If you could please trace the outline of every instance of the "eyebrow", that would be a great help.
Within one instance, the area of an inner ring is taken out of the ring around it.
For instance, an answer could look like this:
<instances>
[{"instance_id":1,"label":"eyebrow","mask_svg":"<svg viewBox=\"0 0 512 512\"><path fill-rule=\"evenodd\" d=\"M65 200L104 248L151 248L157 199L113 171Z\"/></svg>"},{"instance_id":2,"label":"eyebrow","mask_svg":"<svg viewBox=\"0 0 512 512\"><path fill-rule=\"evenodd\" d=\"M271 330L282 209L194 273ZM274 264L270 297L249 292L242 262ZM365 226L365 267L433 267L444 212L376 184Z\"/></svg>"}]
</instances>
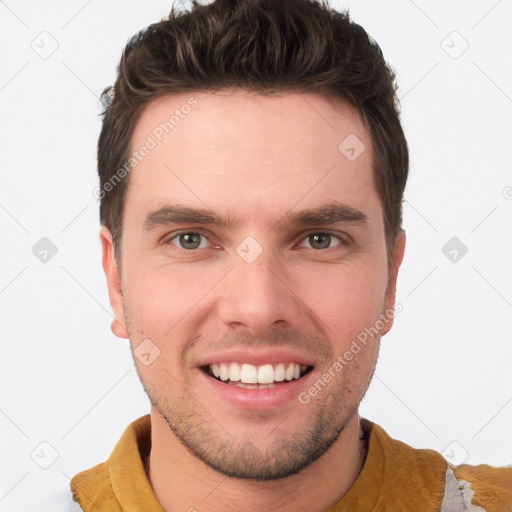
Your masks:
<instances>
[{"instance_id":1,"label":"eyebrow","mask_svg":"<svg viewBox=\"0 0 512 512\"><path fill-rule=\"evenodd\" d=\"M365 225L368 219L363 212L348 205L334 201L315 208L288 212L273 222L277 228L282 229L289 227L299 227L309 225L322 225L336 223L343 223L353 225ZM157 227L173 224L201 224L225 227L232 230L242 224L242 220L221 216L209 209L193 208L176 205L167 205L149 213L144 220L143 229L149 231Z\"/></svg>"}]
</instances>

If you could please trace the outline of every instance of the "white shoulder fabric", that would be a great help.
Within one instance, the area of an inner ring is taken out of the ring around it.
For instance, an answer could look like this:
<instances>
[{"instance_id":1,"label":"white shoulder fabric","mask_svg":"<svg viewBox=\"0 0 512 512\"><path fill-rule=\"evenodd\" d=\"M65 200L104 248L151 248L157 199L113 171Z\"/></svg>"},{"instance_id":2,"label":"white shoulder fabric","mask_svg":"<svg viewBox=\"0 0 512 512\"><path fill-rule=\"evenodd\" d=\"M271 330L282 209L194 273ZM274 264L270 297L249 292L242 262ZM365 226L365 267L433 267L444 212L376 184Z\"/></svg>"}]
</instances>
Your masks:
<instances>
[{"instance_id":1,"label":"white shoulder fabric","mask_svg":"<svg viewBox=\"0 0 512 512\"><path fill-rule=\"evenodd\" d=\"M446 482L443 501L442 502L440 512L487 512L486 510L478 506L472 504L472 500L475 492L470 487L470 483L464 480L457 480L451 468L448 465L445 477Z\"/></svg>"}]
</instances>

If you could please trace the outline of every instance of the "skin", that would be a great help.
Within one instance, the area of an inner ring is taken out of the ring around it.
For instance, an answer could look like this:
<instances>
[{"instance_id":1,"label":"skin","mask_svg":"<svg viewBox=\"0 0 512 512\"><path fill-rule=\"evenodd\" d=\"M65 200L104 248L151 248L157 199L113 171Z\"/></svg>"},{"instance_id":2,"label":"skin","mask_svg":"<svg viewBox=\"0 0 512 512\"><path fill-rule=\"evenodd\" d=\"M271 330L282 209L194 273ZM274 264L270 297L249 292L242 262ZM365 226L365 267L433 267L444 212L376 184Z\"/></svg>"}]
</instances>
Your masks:
<instances>
[{"instance_id":1,"label":"skin","mask_svg":"<svg viewBox=\"0 0 512 512\"><path fill-rule=\"evenodd\" d=\"M246 511L291 510L325 511L346 493L363 467L364 455L359 439L358 406L367 389L376 363L381 336L390 331L392 319L306 406L295 399L273 410L241 410L211 392L197 364L211 353L230 348L290 347L314 365L306 388L316 381L367 327L374 326L380 315L394 308L397 273L406 247L403 230L396 239L391 261L387 260L382 205L374 185L371 144L366 128L354 108L340 100L335 106L318 93L284 93L270 97L231 89L227 91L182 93L153 100L142 113L132 137L132 148L139 148L155 128L193 95L199 104L130 172L121 244L121 269L116 264L110 231L102 225L100 237L111 305L116 319L111 328L116 336L129 339L132 351L148 337L161 353L148 367L134 357L139 377L151 401L152 448L148 461L148 476L157 498L166 512L195 508L203 512L221 510ZM240 221L235 228L196 224L163 225L144 231L143 222L148 213L167 204L204 208ZM316 207L337 200L366 214L366 224L337 223L318 225L278 227L276 222L289 212ZM366 148L355 161L349 161L337 147L350 134L356 134ZM250 264L240 257L235 249L250 235L264 251ZM202 233L199 246L174 236L177 232ZM312 235L327 231L339 236L316 241Z\"/></svg>"}]
</instances>

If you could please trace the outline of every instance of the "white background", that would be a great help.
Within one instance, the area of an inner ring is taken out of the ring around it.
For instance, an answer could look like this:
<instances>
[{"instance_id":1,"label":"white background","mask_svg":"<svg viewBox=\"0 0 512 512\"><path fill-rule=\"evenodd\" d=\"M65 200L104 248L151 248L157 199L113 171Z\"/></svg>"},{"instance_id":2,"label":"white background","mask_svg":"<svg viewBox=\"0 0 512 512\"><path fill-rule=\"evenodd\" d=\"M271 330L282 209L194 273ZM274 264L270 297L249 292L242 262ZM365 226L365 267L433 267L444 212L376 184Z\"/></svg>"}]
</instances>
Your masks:
<instances>
[{"instance_id":1,"label":"white background","mask_svg":"<svg viewBox=\"0 0 512 512\"><path fill-rule=\"evenodd\" d=\"M5 0L0 2L0 32L1 186L0 191L1 263L0 268L1 358L0 439L2 456L0 490L0 511L51 510L40 503L52 494L66 489L73 474L106 460L128 423L149 411L149 404L136 375L127 341L117 339L110 331L111 317L98 240L98 204L91 191L96 187L96 144L100 129L99 93L113 82L122 48L131 34L169 14L170 1L131 1L111 0L35 1ZM351 16L377 40L386 58L397 71L404 129L410 146L411 168L404 207L404 224L407 234L406 254L399 277L397 299L404 305L391 332L384 338L375 376L360 413L381 425L392 436L418 448L431 448L443 453L454 462L512 464L512 374L511 370L512 286L512 68L512 0L450 1L363 1L331 3L350 8ZM454 264L440 250L454 236L467 245L468 253ZM59 250L44 264L31 251L41 237L48 237ZM30 46L52 46L51 37L59 44L56 51L44 60ZM47 470L37 465L51 463L53 450L40 442L49 443L59 456Z\"/></svg>"}]
</instances>

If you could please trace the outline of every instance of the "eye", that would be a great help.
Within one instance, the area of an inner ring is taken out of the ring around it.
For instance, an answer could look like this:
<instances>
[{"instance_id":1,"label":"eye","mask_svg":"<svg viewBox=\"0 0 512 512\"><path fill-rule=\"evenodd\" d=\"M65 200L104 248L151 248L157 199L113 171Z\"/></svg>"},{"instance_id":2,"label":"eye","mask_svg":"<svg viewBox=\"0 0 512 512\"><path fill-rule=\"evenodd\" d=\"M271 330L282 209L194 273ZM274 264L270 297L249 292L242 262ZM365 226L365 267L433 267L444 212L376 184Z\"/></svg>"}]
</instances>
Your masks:
<instances>
[{"instance_id":1,"label":"eye","mask_svg":"<svg viewBox=\"0 0 512 512\"><path fill-rule=\"evenodd\" d=\"M196 232L182 232L177 234L176 234L166 240L165 239L165 243L169 243L178 247L184 250L192 250L205 248L207 245L201 243L201 236L204 240L208 240L203 234ZM178 243L173 243L175 239Z\"/></svg>"},{"instance_id":2,"label":"eye","mask_svg":"<svg viewBox=\"0 0 512 512\"><path fill-rule=\"evenodd\" d=\"M166 244L171 244L185 251L194 251L198 249L203 249L207 248L210 241L206 236L199 232L188 231L173 234L162 242ZM341 236L326 232L311 232L306 235L301 244L302 247L305 242L309 242L309 247L318 250L323 250L348 244ZM332 245L332 241L336 241L339 243Z\"/></svg>"},{"instance_id":3,"label":"eye","mask_svg":"<svg viewBox=\"0 0 512 512\"><path fill-rule=\"evenodd\" d=\"M308 233L304 241L309 241L313 249L321 250L331 248L333 248L329 246L333 239L336 239L339 243L334 246L346 245L346 243L340 236L327 232L312 232Z\"/></svg>"}]
</instances>

